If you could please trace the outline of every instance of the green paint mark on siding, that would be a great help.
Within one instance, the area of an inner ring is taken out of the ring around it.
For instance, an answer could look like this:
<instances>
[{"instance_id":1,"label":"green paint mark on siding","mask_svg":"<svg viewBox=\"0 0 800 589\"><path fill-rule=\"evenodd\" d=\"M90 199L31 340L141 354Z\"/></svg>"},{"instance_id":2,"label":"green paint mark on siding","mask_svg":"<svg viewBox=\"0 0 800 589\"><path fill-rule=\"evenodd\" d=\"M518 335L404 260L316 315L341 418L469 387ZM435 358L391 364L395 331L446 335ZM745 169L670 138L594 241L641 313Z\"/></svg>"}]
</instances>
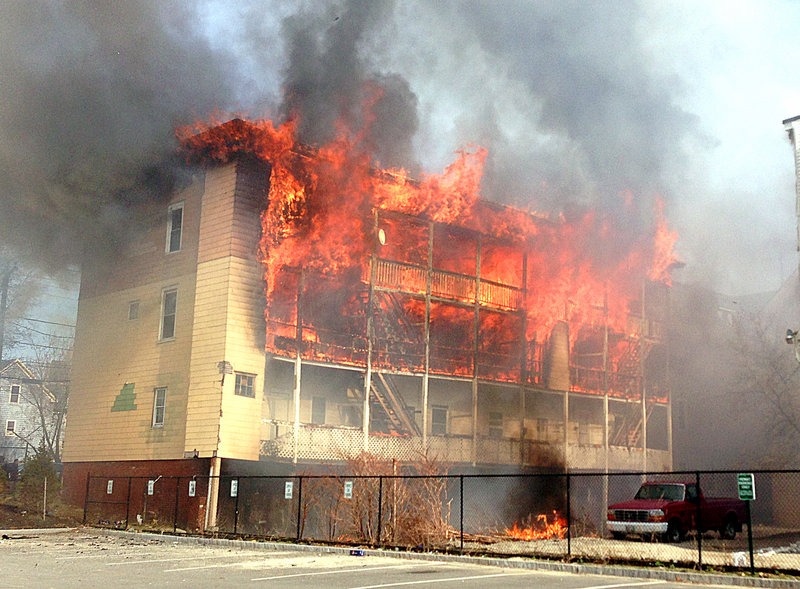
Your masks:
<instances>
[{"instance_id":1,"label":"green paint mark on siding","mask_svg":"<svg viewBox=\"0 0 800 589\"><path fill-rule=\"evenodd\" d=\"M111 412L124 411L131 411L136 409L135 399L136 397L134 390L135 383L128 383L124 384L111 409Z\"/></svg>"}]
</instances>

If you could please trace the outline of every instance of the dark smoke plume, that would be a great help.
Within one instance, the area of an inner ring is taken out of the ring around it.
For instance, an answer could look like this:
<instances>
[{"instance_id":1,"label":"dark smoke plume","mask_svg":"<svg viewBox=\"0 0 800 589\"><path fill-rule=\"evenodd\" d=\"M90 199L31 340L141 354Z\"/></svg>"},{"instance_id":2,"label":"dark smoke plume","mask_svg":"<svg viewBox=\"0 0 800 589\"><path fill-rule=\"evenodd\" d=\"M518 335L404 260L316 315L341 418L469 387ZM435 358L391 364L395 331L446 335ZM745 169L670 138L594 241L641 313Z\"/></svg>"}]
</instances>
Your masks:
<instances>
[{"instance_id":1,"label":"dark smoke plume","mask_svg":"<svg viewBox=\"0 0 800 589\"><path fill-rule=\"evenodd\" d=\"M78 261L84 248L91 242L95 253L122 244L141 205L163 198L176 180L174 126L229 104L237 83L235 63L219 51L213 51L197 29L192 2L131 2L59 1L2 2L0 25L0 193L0 239L50 269Z\"/></svg>"},{"instance_id":2,"label":"dark smoke plume","mask_svg":"<svg viewBox=\"0 0 800 589\"><path fill-rule=\"evenodd\" d=\"M353 0L339 5L329 5L323 11L314 5L314 12L302 11L284 20L284 28L288 60L285 67L284 97L282 109L287 116L300 116L300 140L307 143L324 143L334 138L337 120L342 122L351 132L365 128L369 131L364 146L383 167L409 167L413 164L412 141L418 127L417 100L407 81L399 75L370 69L367 55L372 37L384 29L392 16L393 2L372 0ZM365 109L376 118L374 122L364 121Z\"/></svg>"},{"instance_id":3,"label":"dark smoke plume","mask_svg":"<svg viewBox=\"0 0 800 589\"><path fill-rule=\"evenodd\" d=\"M89 238L107 248L124 241L145 203L158 202L180 178L174 160L174 127L220 111L276 119L299 115L301 140L314 144L330 140L339 122L353 131L368 129L361 145L380 165L436 172L452 161L452 152L473 142L489 149L482 194L488 199L548 213L579 214L590 207L617 217L620 234L636 235L651 228L654 197L664 197L667 217L681 236L679 253L699 275L712 275L719 284L744 284L768 273L762 267L774 265L775 250L792 244L775 219L785 219L763 208L735 226L734 209L754 195L721 193L705 177L702 158L715 147L698 117L683 106L688 84L667 53L679 44L664 27L673 26L681 11L658 10L638 0L549 2L521 0L444 2L369 0L308 1L132 0L117 3L93 0L0 1L0 242L30 252L51 267L78 260ZM768 248L754 225L781 236ZM364 103L372 103L374 120L364 121Z\"/></svg>"}]
</instances>

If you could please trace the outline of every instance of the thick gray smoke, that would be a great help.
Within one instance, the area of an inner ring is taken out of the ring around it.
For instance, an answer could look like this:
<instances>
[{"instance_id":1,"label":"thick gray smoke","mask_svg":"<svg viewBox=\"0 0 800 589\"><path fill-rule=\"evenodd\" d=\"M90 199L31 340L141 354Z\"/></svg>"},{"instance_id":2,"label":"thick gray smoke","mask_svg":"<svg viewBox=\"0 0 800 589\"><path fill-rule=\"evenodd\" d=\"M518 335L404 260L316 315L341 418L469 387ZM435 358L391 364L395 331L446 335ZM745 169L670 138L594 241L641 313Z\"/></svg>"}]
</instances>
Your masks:
<instances>
[{"instance_id":1,"label":"thick gray smoke","mask_svg":"<svg viewBox=\"0 0 800 589\"><path fill-rule=\"evenodd\" d=\"M192 2L134 2L2 2L0 25L0 180L0 240L50 268L78 261L85 246L98 240L111 249L123 241L142 205L162 197L176 180L174 126L192 122L194 116L204 116L213 108L226 106L236 99L237 71L234 60L212 49L197 27Z\"/></svg>"},{"instance_id":2,"label":"thick gray smoke","mask_svg":"<svg viewBox=\"0 0 800 589\"><path fill-rule=\"evenodd\" d=\"M661 8L635 0L612 4L591 0L558 2L466 0L452 3L379 0L302 1L140 0L113 2L90 0L0 1L0 242L31 252L50 266L78 260L90 237L111 245L124 239L142 204L159 200L176 181L174 126L207 117L214 109L279 119L299 115L301 140L319 144L333 137L337 121L360 130L366 102L375 105L363 145L381 165L436 172L452 161L454 151L473 142L490 150L482 191L491 200L552 213L594 208L617 216L621 234L638 234L651 224L654 197L666 199L668 219L681 236L679 254L719 289L744 289L778 275L776 251L793 251L793 236L780 221L791 217L791 200L774 216L775 207L764 204L742 216L745 203L779 191L719 188L708 179L704 159L717 145L686 98L694 74L710 77L701 67L718 61L718 57L696 58L693 49L726 47L725 32L687 43L680 33L681 7ZM754 223L775 235L763 238ZM776 141L783 140L776 116Z\"/></svg>"}]
</instances>

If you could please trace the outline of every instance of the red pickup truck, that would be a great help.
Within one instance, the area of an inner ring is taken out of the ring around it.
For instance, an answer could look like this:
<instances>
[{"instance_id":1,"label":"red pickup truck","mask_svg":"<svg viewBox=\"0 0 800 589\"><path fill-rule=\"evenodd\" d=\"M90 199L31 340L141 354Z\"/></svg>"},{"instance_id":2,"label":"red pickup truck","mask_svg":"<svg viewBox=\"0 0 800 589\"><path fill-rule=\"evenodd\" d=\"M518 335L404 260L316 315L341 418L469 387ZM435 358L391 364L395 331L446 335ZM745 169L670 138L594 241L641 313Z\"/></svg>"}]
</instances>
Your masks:
<instances>
[{"instance_id":1,"label":"red pickup truck","mask_svg":"<svg viewBox=\"0 0 800 589\"><path fill-rule=\"evenodd\" d=\"M607 528L614 539L623 539L629 534L646 535L653 536L657 534L666 542L680 542L687 531L697 529L698 515L700 523L700 531L717 530L721 538L734 539L737 532L741 532L746 516L745 502L735 498L705 498L694 482L644 482L632 501L613 504L608 507Z\"/></svg>"}]
</instances>

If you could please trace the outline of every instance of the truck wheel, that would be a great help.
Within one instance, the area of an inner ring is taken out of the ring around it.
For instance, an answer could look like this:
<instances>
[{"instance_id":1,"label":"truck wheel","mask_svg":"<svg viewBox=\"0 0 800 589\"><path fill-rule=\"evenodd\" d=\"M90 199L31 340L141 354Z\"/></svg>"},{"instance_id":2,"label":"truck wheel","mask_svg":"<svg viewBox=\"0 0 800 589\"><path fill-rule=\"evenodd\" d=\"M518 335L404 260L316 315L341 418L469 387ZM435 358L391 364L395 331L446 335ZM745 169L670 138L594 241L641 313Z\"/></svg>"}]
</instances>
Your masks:
<instances>
[{"instance_id":1,"label":"truck wheel","mask_svg":"<svg viewBox=\"0 0 800 589\"><path fill-rule=\"evenodd\" d=\"M669 522L667 530L663 536L663 541L670 543L678 543L682 541L683 537L683 531L681 528L680 522L674 520Z\"/></svg>"},{"instance_id":2,"label":"truck wheel","mask_svg":"<svg viewBox=\"0 0 800 589\"><path fill-rule=\"evenodd\" d=\"M721 539L726 539L731 540L735 539L737 531L737 524L736 519L732 517L729 517L724 520L723 524L719 530L719 534Z\"/></svg>"},{"instance_id":3,"label":"truck wheel","mask_svg":"<svg viewBox=\"0 0 800 589\"><path fill-rule=\"evenodd\" d=\"M618 540L622 540L626 537L625 533L621 532L611 532L611 535L613 539Z\"/></svg>"}]
</instances>

